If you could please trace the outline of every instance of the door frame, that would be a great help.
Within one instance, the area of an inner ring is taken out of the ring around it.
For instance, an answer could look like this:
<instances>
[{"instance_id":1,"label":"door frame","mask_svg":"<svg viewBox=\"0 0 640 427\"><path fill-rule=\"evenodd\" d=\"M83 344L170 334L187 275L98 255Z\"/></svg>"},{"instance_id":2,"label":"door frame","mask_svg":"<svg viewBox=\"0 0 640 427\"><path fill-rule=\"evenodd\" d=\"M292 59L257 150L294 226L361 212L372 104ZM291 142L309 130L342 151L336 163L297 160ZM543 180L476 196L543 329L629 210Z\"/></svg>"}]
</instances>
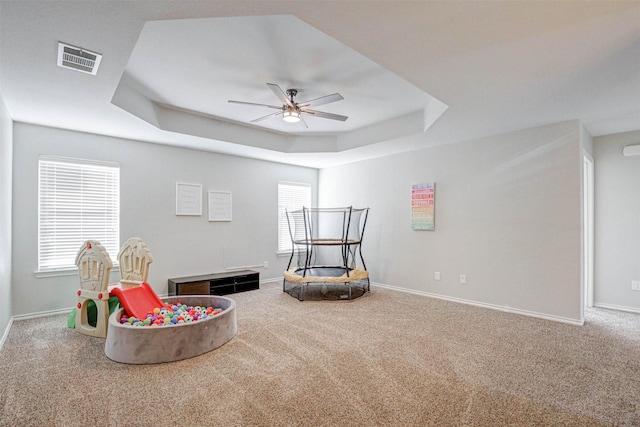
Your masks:
<instances>
[{"instance_id":1,"label":"door frame","mask_svg":"<svg viewBox=\"0 0 640 427\"><path fill-rule=\"evenodd\" d=\"M582 192L582 239L583 243L582 248L582 265L583 269L582 274L582 299L583 317L585 308L593 307L594 301L594 243L595 231L594 227L595 197L594 162L593 158L585 151L583 155L582 175L583 179Z\"/></svg>"}]
</instances>

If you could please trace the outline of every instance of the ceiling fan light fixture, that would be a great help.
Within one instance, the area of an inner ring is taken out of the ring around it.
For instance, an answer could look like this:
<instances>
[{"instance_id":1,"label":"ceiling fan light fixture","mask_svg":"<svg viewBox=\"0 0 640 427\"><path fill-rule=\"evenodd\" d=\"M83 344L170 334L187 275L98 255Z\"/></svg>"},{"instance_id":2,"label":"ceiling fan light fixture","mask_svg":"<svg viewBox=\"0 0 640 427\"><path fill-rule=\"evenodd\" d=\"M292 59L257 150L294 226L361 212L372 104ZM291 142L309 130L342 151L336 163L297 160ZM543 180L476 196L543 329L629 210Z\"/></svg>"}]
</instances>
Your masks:
<instances>
[{"instance_id":1,"label":"ceiling fan light fixture","mask_svg":"<svg viewBox=\"0 0 640 427\"><path fill-rule=\"evenodd\" d=\"M292 123L296 123L300 121L300 112L293 109L288 109L283 112L283 119L285 122Z\"/></svg>"},{"instance_id":2,"label":"ceiling fan light fixture","mask_svg":"<svg viewBox=\"0 0 640 427\"><path fill-rule=\"evenodd\" d=\"M228 100L229 103L244 104L254 106L262 106L278 110L279 111L251 120L251 123L259 122L274 117L281 116L285 122L292 123L302 122L305 128L309 129L307 124L301 115L303 113L319 118L336 120L344 122L349 117L336 114L313 110L307 108L339 101L345 99L338 93L324 96L299 103L295 101L295 97L298 93L298 89L287 89L286 94L278 85L271 83L266 83L269 87L282 103L281 106L242 101Z\"/></svg>"}]
</instances>

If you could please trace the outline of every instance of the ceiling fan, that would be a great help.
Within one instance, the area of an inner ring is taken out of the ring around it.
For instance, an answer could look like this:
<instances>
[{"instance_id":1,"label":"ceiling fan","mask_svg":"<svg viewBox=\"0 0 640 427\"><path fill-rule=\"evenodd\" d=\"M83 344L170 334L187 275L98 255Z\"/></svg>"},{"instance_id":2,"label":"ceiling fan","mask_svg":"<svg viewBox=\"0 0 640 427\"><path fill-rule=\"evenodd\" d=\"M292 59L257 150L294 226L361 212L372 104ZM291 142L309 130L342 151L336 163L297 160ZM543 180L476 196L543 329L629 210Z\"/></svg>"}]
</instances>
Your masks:
<instances>
[{"instance_id":1,"label":"ceiling fan","mask_svg":"<svg viewBox=\"0 0 640 427\"><path fill-rule=\"evenodd\" d=\"M342 121L346 121L349 117L341 115L314 110L307 107L315 107L345 99L338 93L337 93L302 102L296 102L295 98L298 92L298 89L287 89L285 93L277 84L267 83L269 87L282 103L281 106L240 101L230 100L227 102L250 105L262 106L279 110L279 111L251 120L252 123L262 121L273 117L282 116L284 121L294 123L301 121L308 128L307 124L303 119L302 114L328 119Z\"/></svg>"}]
</instances>

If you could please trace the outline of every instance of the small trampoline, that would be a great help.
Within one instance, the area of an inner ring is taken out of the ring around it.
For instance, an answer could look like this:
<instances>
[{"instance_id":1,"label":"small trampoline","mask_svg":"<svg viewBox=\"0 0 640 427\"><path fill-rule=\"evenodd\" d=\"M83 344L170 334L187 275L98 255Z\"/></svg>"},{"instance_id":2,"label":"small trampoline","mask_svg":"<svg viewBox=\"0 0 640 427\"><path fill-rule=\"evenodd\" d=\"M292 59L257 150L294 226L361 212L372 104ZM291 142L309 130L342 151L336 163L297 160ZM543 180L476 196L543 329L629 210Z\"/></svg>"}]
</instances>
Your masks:
<instances>
[{"instance_id":1,"label":"small trampoline","mask_svg":"<svg viewBox=\"0 0 640 427\"><path fill-rule=\"evenodd\" d=\"M292 242L292 252L287 269L284 273L283 291L301 300L351 300L361 296L370 290L369 276L362 256L361 245L368 213L368 208L361 209L347 208L304 208L286 213ZM297 256L297 262L293 265Z\"/></svg>"}]
</instances>

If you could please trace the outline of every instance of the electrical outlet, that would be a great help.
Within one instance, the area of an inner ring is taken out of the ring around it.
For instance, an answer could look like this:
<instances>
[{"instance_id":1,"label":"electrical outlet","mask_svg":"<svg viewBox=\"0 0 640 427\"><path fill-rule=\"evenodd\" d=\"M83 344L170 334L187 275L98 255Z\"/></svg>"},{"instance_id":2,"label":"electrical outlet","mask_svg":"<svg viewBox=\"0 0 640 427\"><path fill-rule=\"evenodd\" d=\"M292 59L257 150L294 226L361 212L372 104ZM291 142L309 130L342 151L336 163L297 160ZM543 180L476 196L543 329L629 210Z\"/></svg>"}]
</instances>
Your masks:
<instances>
[{"instance_id":1,"label":"electrical outlet","mask_svg":"<svg viewBox=\"0 0 640 427\"><path fill-rule=\"evenodd\" d=\"M441 276L440 272L435 272L434 275L434 279L438 281L441 280Z\"/></svg>"},{"instance_id":2,"label":"electrical outlet","mask_svg":"<svg viewBox=\"0 0 640 427\"><path fill-rule=\"evenodd\" d=\"M268 261L264 261L263 267L266 268L268 268Z\"/></svg>"},{"instance_id":3,"label":"electrical outlet","mask_svg":"<svg viewBox=\"0 0 640 427\"><path fill-rule=\"evenodd\" d=\"M636 291L640 291L640 281L636 281L634 279L631 283L631 289Z\"/></svg>"},{"instance_id":4,"label":"electrical outlet","mask_svg":"<svg viewBox=\"0 0 640 427\"><path fill-rule=\"evenodd\" d=\"M460 284L466 284L467 282L467 276L465 275L460 275Z\"/></svg>"}]
</instances>

